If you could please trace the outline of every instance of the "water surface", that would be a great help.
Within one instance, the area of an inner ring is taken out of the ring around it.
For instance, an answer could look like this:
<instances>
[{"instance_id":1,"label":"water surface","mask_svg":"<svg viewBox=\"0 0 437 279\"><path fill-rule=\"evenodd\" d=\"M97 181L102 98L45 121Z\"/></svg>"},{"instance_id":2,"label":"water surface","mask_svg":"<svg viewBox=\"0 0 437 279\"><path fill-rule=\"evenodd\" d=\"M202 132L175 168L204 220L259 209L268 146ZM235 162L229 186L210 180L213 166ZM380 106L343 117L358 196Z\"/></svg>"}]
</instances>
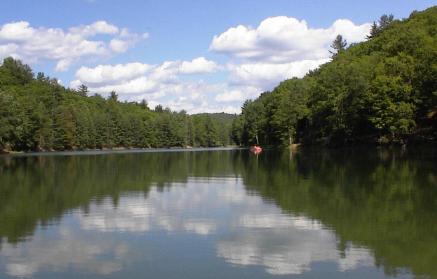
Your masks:
<instances>
[{"instance_id":1,"label":"water surface","mask_svg":"<svg viewBox=\"0 0 437 279\"><path fill-rule=\"evenodd\" d=\"M279 151L267 151L256 157L245 150L223 150L188 152L142 152L107 154L94 153L77 156L73 153L26 156L0 156L0 278L101 278L383 278L437 278L437 155L434 149L411 150L362 149L329 151L304 150L295 154Z\"/></svg>"}]
</instances>

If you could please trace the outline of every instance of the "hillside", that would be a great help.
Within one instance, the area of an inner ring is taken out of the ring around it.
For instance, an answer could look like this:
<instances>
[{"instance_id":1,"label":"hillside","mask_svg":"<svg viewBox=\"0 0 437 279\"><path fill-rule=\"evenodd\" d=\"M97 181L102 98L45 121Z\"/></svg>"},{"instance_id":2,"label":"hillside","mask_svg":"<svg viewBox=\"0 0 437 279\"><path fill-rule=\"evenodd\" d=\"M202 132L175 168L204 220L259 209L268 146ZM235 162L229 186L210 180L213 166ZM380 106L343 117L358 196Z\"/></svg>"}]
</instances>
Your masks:
<instances>
[{"instance_id":1,"label":"hillside","mask_svg":"<svg viewBox=\"0 0 437 279\"><path fill-rule=\"evenodd\" d=\"M435 142L437 138L437 7L433 7L421 12L413 12L407 20L394 20L388 16L384 16L372 26L371 34L367 41L344 48L341 36L332 44L335 46L331 62L325 64L300 79L296 78L284 81L273 90L265 93L255 100L249 100L244 103L241 114L233 123L232 139L245 146L254 143L257 137L262 145L278 145L294 143L340 145L361 142L376 144L395 143L405 144L411 142Z\"/></svg>"}]
</instances>

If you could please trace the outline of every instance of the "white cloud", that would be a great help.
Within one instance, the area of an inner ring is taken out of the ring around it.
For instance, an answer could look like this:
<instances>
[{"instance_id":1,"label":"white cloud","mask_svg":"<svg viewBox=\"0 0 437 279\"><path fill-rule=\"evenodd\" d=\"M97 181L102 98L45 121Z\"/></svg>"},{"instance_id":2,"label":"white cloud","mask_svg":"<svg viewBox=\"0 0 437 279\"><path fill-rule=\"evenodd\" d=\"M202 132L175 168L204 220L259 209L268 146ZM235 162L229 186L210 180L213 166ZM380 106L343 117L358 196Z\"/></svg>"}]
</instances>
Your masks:
<instances>
[{"instance_id":1,"label":"white cloud","mask_svg":"<svg viewBox=\"0 0 437 279\"><path fill-rule=\"evenodd\" d=\"M231 73L231 83L235 84L256 86L262 90L270 90L281 81L294 77L302 78L310 70L316 69L320 65L329 61L329 59L310 60L304 60L286 63L261 63L263 62L253 63L231 64L228 67Z\"/></svg>"},{"instance_id":2,"label":"white cloud","mask_svg":"<svg viewBox=\"0 0 437 279\"><path fill-rule=\"evenodd\" d=\"M69 66L71 65L72 61L71 59L61 59L61 61L60 59L56 65L55 70L61 72L61 71L65 71L68 70Z\"/></svg>"},{"instance_id":3,"label":"white cloud","mask_svg":"<svg viewBox=\"0 0 437 279\"><path fill-rule=\"evenodd\" d=\"M240 104L247 99L251 99L257 97L261 91L260 87L256 87L248 85L249 86L227 86L225 90L222 92L216 95L215 100L216 101L220 103L238 102Z\"/></svg>"},{"instance_id":4,"label":"white cloud","mask_svg":"<svg viewBox=\"0 0 437 279\"><path fill-rule=\"evenodd\" d=\"M205 74L215 72L219 67L215 62L207 60L203 57L199 57L190 61L166 61L159 65L151 65L137 62L131 63L112 65L99 65L93 68L87 67L81 67L75 74L77 80L85 84L98 87L102 87L110 85L116 85L125 88L121 93L137 93L142 91L135 88L135 85L142 83L161 81L162 82L168 82L176 79L178 74Z\"/></svg>"},{"instance_id":5,"label":"white cloud","mask_svg":"<svg viewBox=\"0 0 437 279\"><path fill-rule=\"evenodd\" d=\"M100 65L93 68L86 67L82 67L76 71L76 78L87 84L92 85L104 85L117 83L128 80L132 80L137 78L143 75L153 67L147 64L139 63L126 63L128 64L106 65Z\"/></svg>"},{"instance_id":6,"label":"white cloud","mask_svg":"<svg viewBox=\"0 0 437 279\"><path fill-rule=\"evenodd\" d=\"M300 21L291 17L280 16L268 18L262 21L256 29L246 26L241 25L227 29L223 34L215 35L209 48L213 51L230 55L232 57L255 62L282 63L288 63L293 61L308 60L317 60L329 57L328 49L330 44L339 33L350 42L355 42L364 40L370 29L370 24L356 25L348 19L340 19L336 21L328 28L310 28L305 20Z\"/></svg>"},{"instance_id":7,"label":"white cloud","mask_svg":"<svg viewBox=\"0 0 437 279\"><path fill-rule=\"evenodd\" d=\"M219 105L210 102L215 102L214 97L231 90L225 83L210 83L206 82L201 79L193 80L185 80L186 75L196 75L209 74L222 69L218 64L203 57L199 57L189 61L166 61L158 65L151 65L137 62L124 64L112 65L99 65L93 68L87 67L82 67L75 73L76 79L70 83L70 87L77 88L80 84L84 84L89 87L90 92L105 95L114 90L119 94L120 99L132 101L140 101L145 98L151 107L159 103L176 111L185 110L191 113L204 112L204 111L215 112L219 112L223 111L233 113L240 111L239 105Z\"/></svg>"},{"instance_id":8,"label":"white cloud","mask_svg":"<svg viewBox=\"0 0 437 279\"><path fill-rule=\"evenodd\" d=\"M126 51L129 47L129 46L128 42L118 39L113 39L110 41L110 45L109 45L111 50L117 53L121 53Z\"/></svg>"},{"instance_id":9,"label":"white cloud","mask_svg":"<svg viewBox=\"0 0 437 279\"><path fill-rule=\"evenodd\" d=\"M3 41L17 41L15 42L23 41L27 40L33 38L31 37L35 34L35 30L29 26L29 23L24 21L20 21L18 22L8 23L3 25L0 29L0 40Z\"/></svg>"},{"instance_id":10,"label":"white cloud","mask_svg":"<svg viewBox=\"0 0 437 279\"><path fill-rule=\"evenodd\" d=\"M74 34L78 34L84 37L95 36L93 35L100 34L115 34L119 32L119 28L104 21L97 21L89 25L83 25L75 27L70 28L70 33Z\"/></svg>"},{"instance_id":11,"label":"white cloud","mask_svg":"<svg viewBox=\"0 0 437 279\"><path fill-rule=\"evenodd\" d=\"M243 101L246 99L246 95L240 90L231 90L217 95L214 99L218 102L228 102L239 101Z\"/></svg>"},{"instance_id":12,"label":"white cloud","mask_svg":"<svg viewBox=\"0 0 437 279\"><path fill-rule=\"evenodd\" d=\"M146 36L128 32L125 28L121 30L116 26L103 21L97 21L89 25L83 25L70 28L66 31L59 28L33 27L27 21L22 21L3 24L0 28L0 58L10 56L22 59L27 63L35 63L41 60L55 61L56 65L55 71L64 71L68 69L72 63L76 62L84 58L96 58L108 56L114 53L124 52L140 40ZM105 37L93 38L98 35L102 35L109 36L110 41Z\"/></svg>"},{"instance_id":13,"label":"white cloud","mask_svg":"<svg viewBox=\"0 0 437 279\"><path fill-rule=\"evenodd\" d=\"M13 57L17 57L16 51L18 50L18 45L17 45L13 43L7 43L9 44L1 45L0 46L0 57L4 57L8 55L12 56Z\"/></svg>"},{"instance_id":14,"label":"white cloud","mask_svg":"<svg viewBox=\"0 0 437 279\"><path fill-rule=\"evenodd\" d=\"M188 74L207 73L212 73L218 70L219 69L218 65L214 62L208 60L203 57L199 57L190 61L183 61L180 66L180 72L184 74Z\"/></svg>"}]
</instances>

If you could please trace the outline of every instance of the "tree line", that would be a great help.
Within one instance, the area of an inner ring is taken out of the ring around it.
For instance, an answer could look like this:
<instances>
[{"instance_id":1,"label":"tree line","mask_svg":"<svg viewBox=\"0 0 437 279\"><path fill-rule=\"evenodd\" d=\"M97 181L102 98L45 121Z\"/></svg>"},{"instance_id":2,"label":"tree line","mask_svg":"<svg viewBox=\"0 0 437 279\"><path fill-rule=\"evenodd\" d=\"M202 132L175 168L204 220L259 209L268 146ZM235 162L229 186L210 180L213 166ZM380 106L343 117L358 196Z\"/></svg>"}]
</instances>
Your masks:
<instances>
[{"instance_id":1,"label":"tree line","mask_svg":"<svg viewBox=\"0 0 437 279\"><path fill-rule=\"evenodd\" d=\"M194 147L207 147L224 146L232 144L230 136L231 122L235 115L215 114L188 115L185 111L176 112L158 105L153 110L149 108L146 101L139 102L121 102L115 92L111 92L107 98L97 94L90 96L87 87L83 85L76 89L66 88L59 84L57 80L40 73L35 76L30 67L20 61L10 57L5 59L0 67L0 151L35 151L58 150L93 149L124 147L131 148Z\"/></svg>"},{"instance_id":2,"label":"tree line","mask_svg":"<svg viewBox=\"0 0 437 279\"><path fill-rule=\"evenodd\" d=\"M437 7L433 7L421 12L414 11L407 20L395 20L392 15L383 15L378 21L373 23L367 41L349 46L340 34L331 45L332 60L309 73L305 77L285 80L270 92L264 92L256 100L247 100L242 107L242 114L232 123L232 137L237 144L246 145L257 143L268 145L286 145L294 143L340 145L362 142L378 144L393 143L405 144L412 141L428 141L435 142L437 138Z\"/></svg>"}]
</instances>

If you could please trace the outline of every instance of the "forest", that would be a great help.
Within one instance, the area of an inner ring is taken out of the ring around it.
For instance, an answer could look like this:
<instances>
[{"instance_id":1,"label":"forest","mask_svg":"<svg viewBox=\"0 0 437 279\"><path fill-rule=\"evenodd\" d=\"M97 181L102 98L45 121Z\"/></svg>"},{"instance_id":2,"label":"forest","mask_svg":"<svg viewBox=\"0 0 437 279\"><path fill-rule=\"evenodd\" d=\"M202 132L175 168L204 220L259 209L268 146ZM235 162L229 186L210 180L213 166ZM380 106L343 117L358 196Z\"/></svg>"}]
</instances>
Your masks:
<instances>
[{"instance_id":1,"label":"forest","mask_svg":"<svg viewBox=\"0 0 437 279\"><path fill-rule=\"evenodd\" d=\"M237 144L246 145L257 143L268 146L290 145L294 143L318 145L339 146L358 143L371 144L403 144L418 142L436 142L437 138L437 7L433 7L421 12L414 11L407 20L395 20L392 15L384 15L374 23L365 42L348 45L340 33L331 46L331 61L310 72L302 78L295 78L283 81L270 92L265 92L255 100L247 100L242 107L242 114L232 123L232 137Z\"/></svg>"},{"instance_id":2,"label":"forest","mask_svg":"<svg viewBox=\"0 0 437 279\"><path fill-rule=\"evenodd\" d=\"M6 152L13 151L31 151L76 150L114 148L152 148L185 147L207 147L226 146L232 144L230 137L230 130L232 121L235 115L221 113L209 114L188 115L185 111L176 112L158 105L153 110L149 108L146 101L139 102L121 102L115 92L110 92L108 99L96 94L90 96L87 87L83 85L76 89L64 88L56 79L48 77L43 73L37 73L36 78L29 66L24 64L20 61L9 57L5 59L0 67L0 151Z\"/></svg>"}]
</instances>

